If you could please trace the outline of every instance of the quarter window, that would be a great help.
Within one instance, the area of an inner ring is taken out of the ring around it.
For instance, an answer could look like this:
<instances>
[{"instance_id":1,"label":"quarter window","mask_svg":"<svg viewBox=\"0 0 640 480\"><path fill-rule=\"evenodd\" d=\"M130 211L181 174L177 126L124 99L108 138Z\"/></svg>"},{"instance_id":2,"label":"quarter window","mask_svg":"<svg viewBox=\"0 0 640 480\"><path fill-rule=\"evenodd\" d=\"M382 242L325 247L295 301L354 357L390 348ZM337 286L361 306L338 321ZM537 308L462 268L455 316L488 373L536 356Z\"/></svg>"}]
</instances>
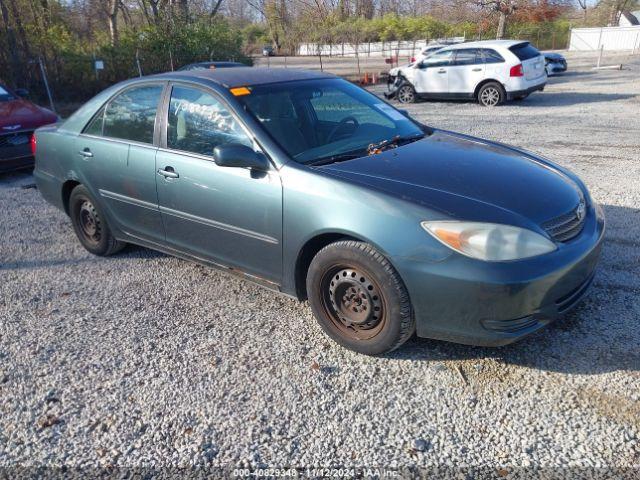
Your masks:
<instances>
[{"instance_id":1,"label":"quarter window","mask_svg":"<svg viewBox=\"0 0 640 480\"><path fill-rule=\"evenodd\" d=\"M252 142L236 120L220 101L213 96L199 89L179 86L174 86L172 90L168 116L167 147L173 149L211 156L215 147L223 144L236 143L252 146Z\"/></svg>"},{"instance_id":2,"label":"quarter window","mask_svg":"<svg viewBox=\"0 0 640 480\"><path fill-rule=\"evenodd\" d=\"M103 134L103 128L104 114L105 108L103 107L94 117L85 129L84 133L91 135L102 136Z\"/></svg>"},{"instance_id":3,"label":"quarter window","mask_svg":"<svg viewBox=\"0 0 640 480\"><path fill-rule=\"evenodd\" d=\"M492 49L481 49L484 58L484 62L488 64L497 63L502 63L504 62L504 58L496 51Z\"/></svg>"},{"instance_id":4,"label":"quarter window","mask_svg":"<svg viewBox=\"0 0 640 480\"><path fill-rule=\"evenodd\" d=\"M109 102L105 110L102 132L103 136L144 143L153 144L154 127L157 109L163 89L163 85L146 85L131 88L118 95ZM94 127L93 123L97 121L97 116L89 127L95 132L98 128L98 124Z\"/></svg>"}]
</instances>

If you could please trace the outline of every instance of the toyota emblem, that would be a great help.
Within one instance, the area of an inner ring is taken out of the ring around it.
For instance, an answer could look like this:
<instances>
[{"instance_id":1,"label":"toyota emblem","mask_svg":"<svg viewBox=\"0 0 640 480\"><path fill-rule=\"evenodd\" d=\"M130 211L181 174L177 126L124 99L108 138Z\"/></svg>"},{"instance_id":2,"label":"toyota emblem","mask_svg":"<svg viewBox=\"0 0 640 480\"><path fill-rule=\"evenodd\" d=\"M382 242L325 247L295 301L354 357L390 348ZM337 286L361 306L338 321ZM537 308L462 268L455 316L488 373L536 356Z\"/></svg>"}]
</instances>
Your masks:
<instances>
[{"instance_id":1,"label":"toyota emblem","mask_svg":"<svg viewBox=\"0 0 640 480\"><path fill-rule=\"evenodd\" d=\"M578 220L581 221L583 220L586 214L586 206L584 201L580 201L580 202L576 210L576 215Z\"/></svg>"}]
</instances>

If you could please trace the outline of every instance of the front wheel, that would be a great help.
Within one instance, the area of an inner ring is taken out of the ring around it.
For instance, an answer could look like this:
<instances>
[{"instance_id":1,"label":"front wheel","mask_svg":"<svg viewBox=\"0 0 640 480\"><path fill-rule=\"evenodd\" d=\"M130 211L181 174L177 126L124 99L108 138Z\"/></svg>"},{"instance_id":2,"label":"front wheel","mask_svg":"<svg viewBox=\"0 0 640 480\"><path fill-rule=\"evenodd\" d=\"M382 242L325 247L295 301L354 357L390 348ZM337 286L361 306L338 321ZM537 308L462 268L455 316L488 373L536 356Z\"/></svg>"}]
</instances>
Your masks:
<instances>
[{"instance_id":1,"label":"front wheel","mask_svg":"<svg viewBox=\"0 0 640 480\"><path fill-rule=\"evenodd\" d=\"M377 355L389 352L399 347L413 334L415 327L410 300L403 281L388 260L369 244L356 241L340 241L324 247L314 258L309 268L306 285L310 305L315 316L323 329L334 341L351 350L368 355Z\"/></svg>"},{"instance_id":2,"label":"front wheel","mask_svg":"<svg viewBox=\"0 0 640 480\"><path fill-rule=\"evenodd\" d=\"M405 83L404 85L400 86L396 94L397 98L400 103L406 104L411 103L415 103L417 96L415 90L412 85Z\"/></svg>"},{"instance_id":3,"label":"front wheel","mask_svg":"<svg viewBox=\"0 0 640 480\"><path fill-rule=\"evenodd\" d=\"M495 82L489 82L481 87L478 92L477 97L479 103L484 106L495 106L499 105L504 102L505 98L505 94L503 89L501 85Z\"/></svg>"}]
</instances>

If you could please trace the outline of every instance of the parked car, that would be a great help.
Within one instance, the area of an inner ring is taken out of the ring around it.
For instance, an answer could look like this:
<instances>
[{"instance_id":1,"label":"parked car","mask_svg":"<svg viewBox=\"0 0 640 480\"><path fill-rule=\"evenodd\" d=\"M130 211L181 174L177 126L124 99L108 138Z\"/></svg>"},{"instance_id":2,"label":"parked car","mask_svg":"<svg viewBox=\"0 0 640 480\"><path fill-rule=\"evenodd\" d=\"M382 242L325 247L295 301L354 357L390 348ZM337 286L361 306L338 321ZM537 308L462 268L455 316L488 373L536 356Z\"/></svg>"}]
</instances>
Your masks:
<instances>
[{"instance_id":1,"label":"parked car","mask_svg":"<svg viewBox=\"0 0 640 480\"><path fill-rule=\"evenodd\" d=\"M226 61L209 61L207 62L202 62L189 64L182 67L177 71L207 70L211 70L223 68L248 67L246 65L238 62Z\"/></svg>"},{"instance_id":2,"label":"parked car","mask_svg":"<svg viewBox=\"0 0 640 480\"><path fill-rule=\"evenodd\" d=\"M561 54L553 52L545 52L543 53L545 60L545 66L546 72L548 76L567 71L567 61Z\"/></svg>"},{"instance_id":3,"label":"parked car","mask_svg":"<svg viewBox=\"0 0 640 480\"><path fill-rule=\"evenodd\" d=\"M507 100L526 98L530 93L544 90L547 79L543 56L528 42L504 40L463 43L452 45L441 49L421 61L398 70L395 81L387 97L396 98L402 103L412 103L419 98L442 99L454 99L475 98L482 106L496 106Z\"/></svg>"},{"instance_id":4,"label":"parked car","mask_svg":"<svg viewBox=\"0 0 640 480\"><path fill-rule=\"evenodd\" d=\"M67 213L82 245L95 255L111 255L130 242L236 273L262 285L301 300L306 299L324 331L342 346L367 354L381 354L396 348L413 335L479 345L499 345L512 342L540 329L574 306L588 289L600 256L605 217L578 176L546 159L509 146L422 125L374 95L345 80L317 71L253 68L165 74L132 80L113 86L88 102L62 125L38 129L35 178L44 198ZM259 317L246 324L246 329L260 329ZM301 319L295 330L308 328Z\"/></svg>"},{"instance_id":5,"label":"parked car","mask_svg":"<svg viewBox=\"0 0 640 480\"><path fill-rule=\"evenodd\" d=\"M264 45L262 49L262 55L265 56L274 56L275 54L273 46L269 45Z\"/></svg>"},{"instance_id":6,"label":"parked car","mask_svg":"<svg viewBox=\"0 0 640 480\"><path fill-rule=\"evenodd\" d=\"M24 88L13 91L0 83L0 172L8 171L32 166L34 161L31 146L33 131L38 127L57 122L59 118L54 112L34 104L27 99L28 93Z\"/></svg>"}]
</instances>

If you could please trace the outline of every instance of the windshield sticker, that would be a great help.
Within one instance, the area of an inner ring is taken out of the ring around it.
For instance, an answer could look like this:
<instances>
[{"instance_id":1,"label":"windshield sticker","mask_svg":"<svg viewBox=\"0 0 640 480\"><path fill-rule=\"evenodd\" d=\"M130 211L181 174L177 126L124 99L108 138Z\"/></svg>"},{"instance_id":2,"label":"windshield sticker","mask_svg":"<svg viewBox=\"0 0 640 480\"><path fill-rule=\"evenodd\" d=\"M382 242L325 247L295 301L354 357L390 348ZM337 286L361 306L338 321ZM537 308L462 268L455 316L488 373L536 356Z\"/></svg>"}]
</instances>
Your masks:
<instances>
[{"instance_id":1,"label":"windshield sticker","mask_svg":"<svg viewBox=\"0 0 640 480\"><path fill-rule=\"evenodd\" d=\"M398 121L407 120L405 116L389 105L384 103L379 103L374 105L376 108L384 113L394 121Z\"/></svg>"}]
</instances>

